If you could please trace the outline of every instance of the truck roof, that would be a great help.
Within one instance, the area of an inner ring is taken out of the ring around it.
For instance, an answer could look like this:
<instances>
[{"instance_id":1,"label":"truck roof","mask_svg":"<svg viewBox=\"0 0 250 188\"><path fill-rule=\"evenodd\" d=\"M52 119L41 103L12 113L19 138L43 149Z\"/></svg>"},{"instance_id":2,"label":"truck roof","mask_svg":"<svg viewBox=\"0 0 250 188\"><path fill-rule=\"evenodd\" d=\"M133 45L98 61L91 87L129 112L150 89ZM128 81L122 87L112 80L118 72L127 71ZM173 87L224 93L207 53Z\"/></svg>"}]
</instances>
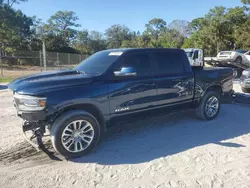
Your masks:
<instances>
[{"instance_id":1,"label":"truck roof","mask_svg":"<svg viewBox=\"0 0 250 188\"><path fill-rule=\"evenodd\" d=\"M195 50L199 50L195 48L187 48L183 50L186 52L194 52Z\"/></svg>"},{"instance_id":2,"label":"truck roof","mask_svg":"<svg viewBox=\"0 0 250 188\"><path fill-rule=\"evenodd\" d=\"M183 51L182 49L174 48L118 48L116 49L111 49L105 50L103 51L112 52L123 52L138 51L159 51L157 50L162 51L162 50L169 51Z\"/></svg>"}]
</instances>

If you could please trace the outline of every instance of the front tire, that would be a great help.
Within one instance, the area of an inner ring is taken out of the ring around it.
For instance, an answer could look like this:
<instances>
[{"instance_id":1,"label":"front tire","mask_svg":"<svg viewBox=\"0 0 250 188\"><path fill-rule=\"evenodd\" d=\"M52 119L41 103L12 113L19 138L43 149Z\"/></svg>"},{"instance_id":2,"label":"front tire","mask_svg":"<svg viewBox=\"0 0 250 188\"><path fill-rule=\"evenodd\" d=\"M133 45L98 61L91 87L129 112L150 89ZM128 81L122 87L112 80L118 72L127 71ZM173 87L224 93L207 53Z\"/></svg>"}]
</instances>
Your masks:
<instances>
[{"instance_id":1,"label":"front tire","mask_svg":"<svg viewBox=\"0 0 250 188\"><path fill-rule=\"evenodd\" d=\"M233 77L236 78L240 78L242 74L243 71L240 69L233 69Z\"/></svg>"},{"instance_id":2,"label":"front tire","mask_svg":"<svg viewBox=\"0 0 250 188\"><path fill-rule=\"evenodd\" d=\"M101 135L100 126L98 122L94 116L84 111L77 110L73 111L70 111L63 114L53 123L51 130L51 138L52 144L55 150L61 155L67 158L77 158L82 156L86 154L97 144L99 140Z\"/></svg>"},{"instance_id":3,"label":"front tire","mask_svg":"<svg viewBox=\"0 0 250 188\"><path fill-rule=\"evenodd\" d=\"M237 64L241 64L242 62L242 57L240 56L238 56L235 61Z\"/></svg>"},{"instance_id":4,"label":"front tire","mask_svg":"<svg viewBox=\"0 0 250 188\"><path fill-rule=\"evenodd\" d=\"M205 120L212 120L216 118L219 113L220 109L220 95L215 91L210 91L206 92L201 101L199 106L196 110L196 113L199 118Z\"/></svg>"}]
</instances>

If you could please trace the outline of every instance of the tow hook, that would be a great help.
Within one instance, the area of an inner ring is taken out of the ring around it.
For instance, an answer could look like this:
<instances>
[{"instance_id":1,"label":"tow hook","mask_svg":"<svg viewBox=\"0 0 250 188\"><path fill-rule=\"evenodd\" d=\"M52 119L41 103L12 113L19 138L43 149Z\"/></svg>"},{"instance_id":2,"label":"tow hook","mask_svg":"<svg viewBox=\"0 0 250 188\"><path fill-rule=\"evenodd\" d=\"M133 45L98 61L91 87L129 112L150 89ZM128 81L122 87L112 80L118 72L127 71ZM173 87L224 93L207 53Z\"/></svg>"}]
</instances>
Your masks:
<instances>
[{"instance_id":1,"label":"tow hook","mask_svg":"<svg viewBox=\"0 0 250 188\"><path fill-rule=\"evenodd\" d=\"M25 121L22 126L23 135L26 141L31 145L38 151L39 151L44 148L44 145L42 141L42 138L44 134L45 130L45 127L44 129L36 122L29 122ZM27 131L32 131L32 135L29 137L28 138ZM36 142L34 141L36 138Z\"/></svg>"}]
</instances>

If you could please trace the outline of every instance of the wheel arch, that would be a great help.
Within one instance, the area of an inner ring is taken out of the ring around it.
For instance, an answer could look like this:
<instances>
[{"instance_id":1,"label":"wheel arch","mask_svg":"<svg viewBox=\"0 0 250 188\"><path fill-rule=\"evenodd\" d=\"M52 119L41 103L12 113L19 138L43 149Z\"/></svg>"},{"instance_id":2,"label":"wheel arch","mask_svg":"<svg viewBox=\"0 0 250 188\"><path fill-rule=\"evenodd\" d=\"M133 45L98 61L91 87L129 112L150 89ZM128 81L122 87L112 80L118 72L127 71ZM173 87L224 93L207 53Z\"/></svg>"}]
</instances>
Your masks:
<instances>
[{"instance_id":1,"label":"wheel arch","mask_svg":"<svg viewBox=\"0 0 250 188\"><path fill-rule=\"evenodd\" d=\"M211 85L213 86L209 86L205 91L204 90L203 97L205 93L209 91L216 91L220 96L220 98L223 94L223 91L221 86L219 85Z\"/></svg>"},{"instance_id":2,"label":"wheel arch","mask_svg":"<svg viewBox=\"0 0 250 188\"><path fill-rule=\"evenodd\" d=\"M81 104L75 104L63 107L63 108L59 110L59 111L53 119L53 122L58 118L64 114L69 112L71 111L75 111L79 110L84 111L94 116L97 120L100 125L100 127L104 130L106 130L106 125L104 116L101 111L96 105L88 103L85 103Z\"/></svg>"}]
</instances>

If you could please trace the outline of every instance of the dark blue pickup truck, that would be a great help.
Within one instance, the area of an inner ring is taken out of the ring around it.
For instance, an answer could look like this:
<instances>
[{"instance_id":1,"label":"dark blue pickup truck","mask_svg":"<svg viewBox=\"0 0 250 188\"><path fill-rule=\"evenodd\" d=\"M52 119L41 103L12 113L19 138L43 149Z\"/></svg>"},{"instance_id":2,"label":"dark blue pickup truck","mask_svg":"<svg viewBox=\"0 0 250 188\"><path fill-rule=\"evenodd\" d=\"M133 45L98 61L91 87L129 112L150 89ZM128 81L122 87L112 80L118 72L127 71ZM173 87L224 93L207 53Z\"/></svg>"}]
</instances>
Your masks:
<instances>
[{"instance_id":1,"label":"dark blue pickup truck","mask_svg":"<svg viewBox=\"0 0 250 188\"><path fill-rule=\"evenodd\" d=\"M47 72L18 79L9 84L9 88L14 92L14 102L17 109L17 113L24 121L22 126L24 134L28 131L32 131L35 137L42 137L46 130L49 130L54 149L63 156L72 158L82 156L92 149L98 142L106 130L112 126L119 125L124 122L131 121L164 112L165 113L194 108L199 118L206 120L212 120L218 115L220 108L220 101L222 96L230 94L233 86L232 82L233 72L231 68L192 68L184 51L180 49L146 49L115 49L103 51L94 54L85 60L73 69L64 71L51 72ZM31 140L26 137L29 142Z\"/></svg>"}]
</instances>

